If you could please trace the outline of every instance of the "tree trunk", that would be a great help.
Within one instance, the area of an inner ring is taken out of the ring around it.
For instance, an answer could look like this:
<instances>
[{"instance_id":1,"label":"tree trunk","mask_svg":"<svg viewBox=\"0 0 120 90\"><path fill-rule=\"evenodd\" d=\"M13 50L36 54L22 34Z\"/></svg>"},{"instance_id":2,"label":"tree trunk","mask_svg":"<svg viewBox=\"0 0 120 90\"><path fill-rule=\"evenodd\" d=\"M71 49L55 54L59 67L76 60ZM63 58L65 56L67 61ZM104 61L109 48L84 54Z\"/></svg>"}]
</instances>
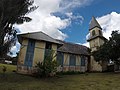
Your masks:
<instances>
[{"instance_id":1,"label":"tree trunk","mask_svg":"<svg viewBox=\"0 0 120 90\"><path fill-rule=\"evenodd\" d=\"M3 57L4 53L4 48L5 50L4 45L4 39L5 35L4 30L3 31L1 27L0 32L0 57Z\"/></svg>"}]
</instances>

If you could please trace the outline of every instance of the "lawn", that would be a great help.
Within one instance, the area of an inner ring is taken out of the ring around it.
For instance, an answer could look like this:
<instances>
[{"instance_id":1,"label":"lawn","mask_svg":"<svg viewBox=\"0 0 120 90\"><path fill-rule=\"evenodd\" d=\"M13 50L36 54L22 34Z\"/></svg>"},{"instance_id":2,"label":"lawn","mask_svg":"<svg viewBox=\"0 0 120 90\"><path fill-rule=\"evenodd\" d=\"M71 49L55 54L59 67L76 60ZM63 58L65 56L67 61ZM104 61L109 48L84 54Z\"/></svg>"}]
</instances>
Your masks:
<instances>
[{"instance_id":1,"label":"lawn","mask_svg":"<svg viewBox=\"0 0 120 90\"><path fill-rule=\"evenodd\" d=\"M47 78L38 79L33 77L17 74L15 72L11 72L16 69L16 66L8 65L7 66L7 71L4 77L2 71L0 71L0 90L120 90L120 75L118 72L117 74L113 73L90 73L75 75L65 75L57 77ZM4 64L0 64L0 70L3 70L1 69Z\"/></svg>"}]
</instances>

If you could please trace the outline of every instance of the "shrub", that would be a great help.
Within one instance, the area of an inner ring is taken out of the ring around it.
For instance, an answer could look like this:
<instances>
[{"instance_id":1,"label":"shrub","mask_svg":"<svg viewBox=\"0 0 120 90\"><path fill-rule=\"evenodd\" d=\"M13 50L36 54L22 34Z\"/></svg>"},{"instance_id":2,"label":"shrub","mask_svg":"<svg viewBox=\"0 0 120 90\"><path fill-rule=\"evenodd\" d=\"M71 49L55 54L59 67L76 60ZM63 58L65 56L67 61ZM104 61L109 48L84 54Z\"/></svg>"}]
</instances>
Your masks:
<instances>
[{"instance_id":1,"label":"shrub","mask_svg":"<svg viewBox=\"0 0 120 90\"><path fill-rule=\"evenodd\" d=\"M52 50L50 50L49 54L45 56L44 61L43 62L39 62L36 64L36 68L37 70L35 74L37 77L45 77L54 76L56 73L58 64L57 63L56 59L56 55L54 51Z\"/></svg>"}]
</instances>

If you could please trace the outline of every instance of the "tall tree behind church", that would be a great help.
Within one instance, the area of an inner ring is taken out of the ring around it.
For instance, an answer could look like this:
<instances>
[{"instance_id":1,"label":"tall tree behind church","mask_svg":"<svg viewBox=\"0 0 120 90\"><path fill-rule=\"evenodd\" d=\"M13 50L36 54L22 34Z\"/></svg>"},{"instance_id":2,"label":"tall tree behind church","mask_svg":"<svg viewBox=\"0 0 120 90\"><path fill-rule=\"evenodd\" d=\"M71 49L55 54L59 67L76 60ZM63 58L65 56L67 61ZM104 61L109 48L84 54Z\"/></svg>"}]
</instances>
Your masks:
<instances>
[{"instance_id":1,"label":"tall tree behind church","mask_svg":"<svg viewBox=\"0 0 120 90\"><path fill-rule=\"evenodd\" d=\"M15 45L16 39L16 30L15 30L13 25L16 24L23 24L24 22L28 22L32 20L31 18L26 16L26 14L27 14L35 10L36 8L37 10L37 6L32 5L34 4L34 1L32 0L0 0L0 57L2 57L6 56L6 55L10 50L13 45Z\"/></svg>"},{"instance_id":2,"label":"tall tree behind church","mask_svg":"<svg viewBox=\"0 0 120 90\"><path fill-rule=\"evenodd\" d=\"M95 51L92 53L96 61L102 60L106 60L109 61L110 60L114 62L115 64L120 65L120 33L116 30L117 31L112 31L111 37L109 37L109 41L108 39L97 51Z\"/></svg>"}]
</instances>

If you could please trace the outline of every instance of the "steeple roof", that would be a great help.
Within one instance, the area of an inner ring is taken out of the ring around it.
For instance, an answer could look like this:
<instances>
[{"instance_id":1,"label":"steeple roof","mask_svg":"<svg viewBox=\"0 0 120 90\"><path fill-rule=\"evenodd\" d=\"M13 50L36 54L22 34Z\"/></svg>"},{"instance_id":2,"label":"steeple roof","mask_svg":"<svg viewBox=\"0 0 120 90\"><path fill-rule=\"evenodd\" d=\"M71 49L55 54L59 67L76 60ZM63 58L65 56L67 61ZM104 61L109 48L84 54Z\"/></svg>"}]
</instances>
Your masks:
<instances>
[{"instance_id":1,"label":"steeple roof","mask_svg":"<svg viewBox=\"0 0 120 90\"><path fill-rule=\"evenodd\" d=\"M101 27L93 15L91 22L90 23L89 30L90 30L96 27L101 28Z\"/></svg>"}]
</instances>

